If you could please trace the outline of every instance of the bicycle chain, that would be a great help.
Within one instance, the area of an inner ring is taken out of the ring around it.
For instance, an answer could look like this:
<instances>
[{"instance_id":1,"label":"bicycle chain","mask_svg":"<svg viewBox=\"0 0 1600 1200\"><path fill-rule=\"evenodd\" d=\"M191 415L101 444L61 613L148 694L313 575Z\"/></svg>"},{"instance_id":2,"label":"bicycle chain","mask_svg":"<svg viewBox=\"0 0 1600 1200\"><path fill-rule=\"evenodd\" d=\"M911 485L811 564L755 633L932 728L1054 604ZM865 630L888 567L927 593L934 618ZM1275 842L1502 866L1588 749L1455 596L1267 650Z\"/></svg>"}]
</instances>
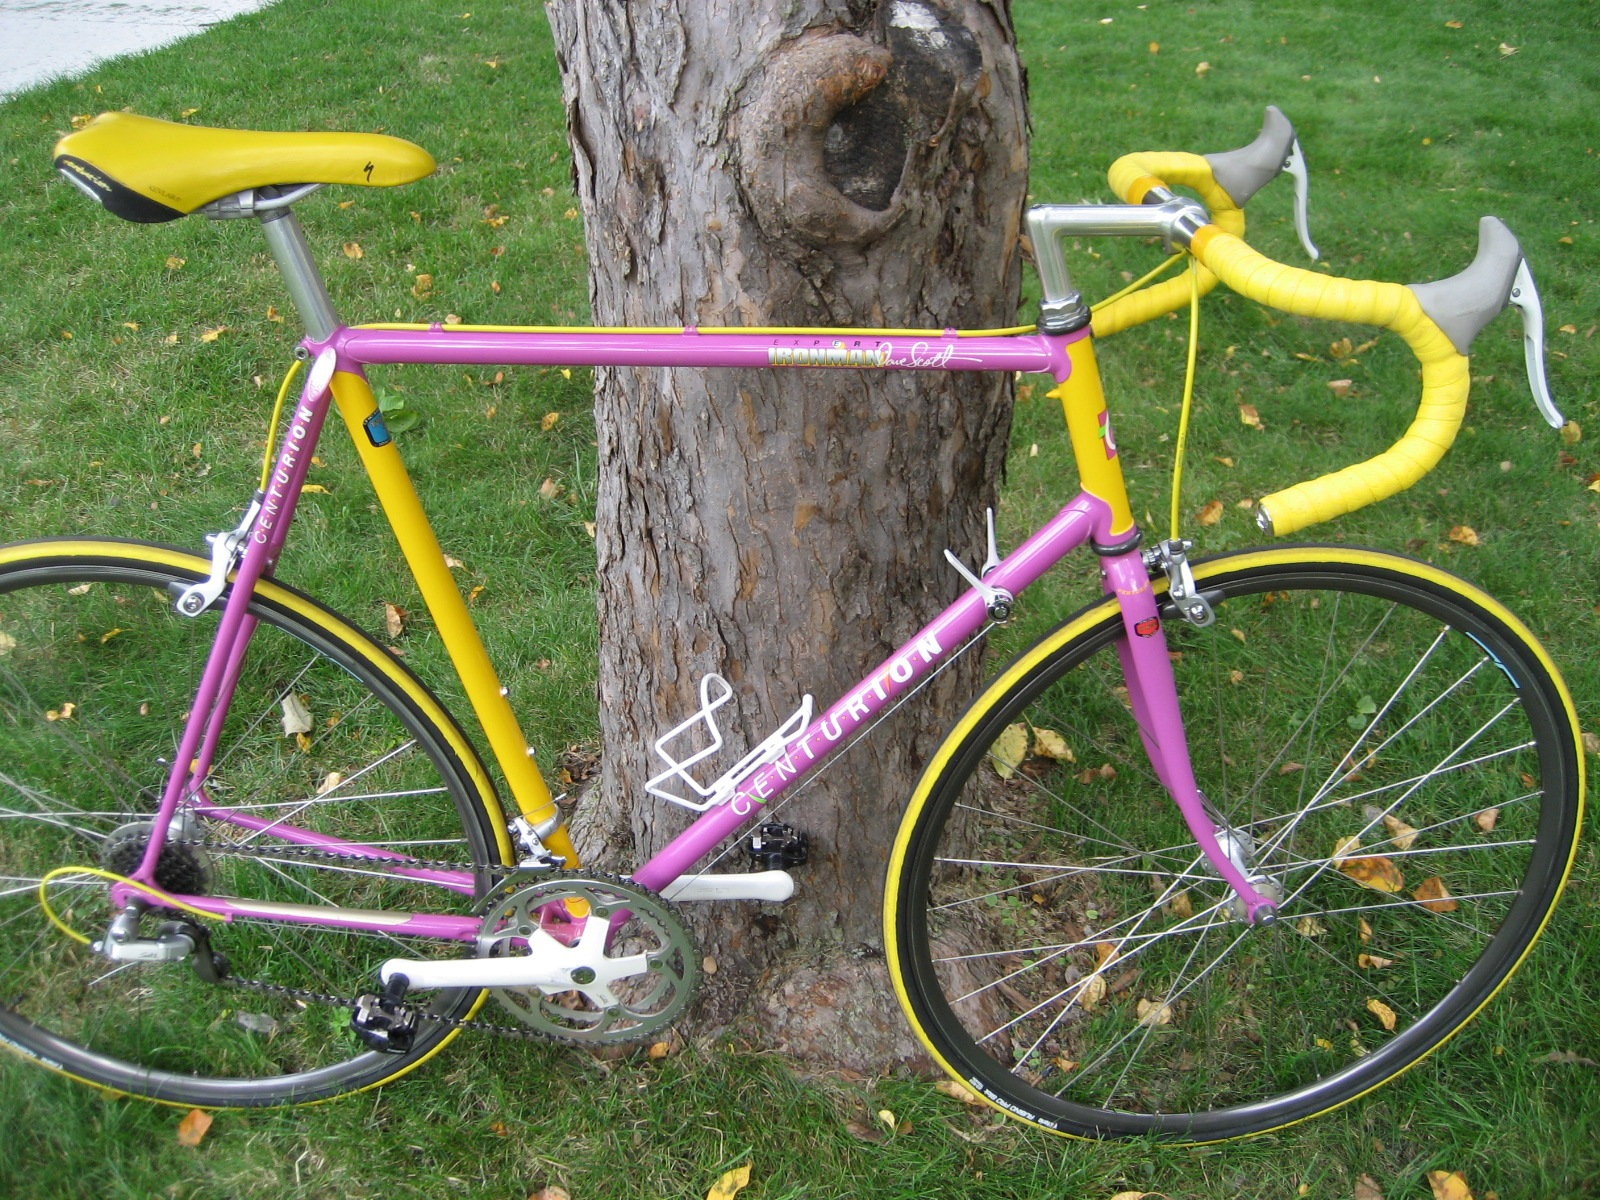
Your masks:
<instances>
[{"instance_id":1,"label":"bicycle chain","mask_svg":"<svg viewBox=\"0 0 1600 1200\"><path fill-rule=\"evenodd\" d=\"M394 865L397 860L383 855L342 853L319 847L288 844L246 847L231 843L217 843L199 839L172 838L166 844L220 854L224 853L247 857L282 856L335 861L342 863L369 862ZM414 1011L418 1020L460 1031L479 1032L501 1037L546 1043L582 1044L582 1038L570 1038L526 1027L509 1026L472 1018L454 1018L418 1008ZM220 982L229 988L285 997L293 1001L353 1009L359 999L234 975L230 973L223 976ZM403 864L409 869L487 872L498 882L529 868L505 864L469 864L411 859L406 859Z\"/></svg>"}]
</instances>

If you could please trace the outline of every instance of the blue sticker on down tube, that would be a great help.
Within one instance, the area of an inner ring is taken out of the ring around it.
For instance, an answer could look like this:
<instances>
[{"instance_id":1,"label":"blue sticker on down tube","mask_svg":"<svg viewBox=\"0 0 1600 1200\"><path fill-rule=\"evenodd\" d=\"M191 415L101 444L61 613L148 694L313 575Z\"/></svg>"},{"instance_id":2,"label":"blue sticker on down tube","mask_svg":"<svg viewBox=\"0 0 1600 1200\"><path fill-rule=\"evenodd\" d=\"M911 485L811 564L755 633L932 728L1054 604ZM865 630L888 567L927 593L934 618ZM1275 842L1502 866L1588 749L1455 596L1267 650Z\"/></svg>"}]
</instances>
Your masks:
<instances>
[{"instance_id":1,"label":"blue sticker on down tube","mask_svg":"<svg viewBox=\"0 0 1600 1200\"><path fill-rule=\"evenodd\" d=\"M364 429L369 439L374 447L382 447L388 445L392 439L381 410L375 410L363 422Z\"/></svg>"}]
</instances>

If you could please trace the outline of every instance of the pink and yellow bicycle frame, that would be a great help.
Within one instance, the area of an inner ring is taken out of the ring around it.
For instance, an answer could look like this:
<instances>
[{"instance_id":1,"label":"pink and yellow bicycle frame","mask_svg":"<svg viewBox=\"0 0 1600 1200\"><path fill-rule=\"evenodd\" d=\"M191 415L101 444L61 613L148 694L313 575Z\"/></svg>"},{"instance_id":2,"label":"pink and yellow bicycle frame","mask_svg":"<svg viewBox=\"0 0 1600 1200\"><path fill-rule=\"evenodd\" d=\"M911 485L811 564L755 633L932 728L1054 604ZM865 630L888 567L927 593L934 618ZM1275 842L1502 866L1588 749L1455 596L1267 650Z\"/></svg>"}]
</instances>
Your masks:
<instances>
[{"instance_id":1,"label":"pink and yellow bicycle frame","mask_svg":"<svg viewBox=\"0 0 1600 1200\"><path fill-rule=\"evenodd\" d=\"M1209 861L1241 897L1252 920L1273 909L1222 849L1197 787L1185 739L1158 602L1140 550L1088 328L1069 334L875 331L540 329L366 326L337 328L329 337L304 343L316 362L290 419L235 572L215 642L155 822L155 835L134 880L150 885L163 836L180 807L283 840L353 857L390 859L395 873L470 894L477 886L472 872L415 864L402 855L235 812L208 799L205 783L254 624L247 611L256 581L270 573L282 549L311 457L331 406L339 409L503 773L516 807L550 852L578 866L553 798L536 765L363 373L369 364L565 365L1030 372L1055 378L1083 488L1058 514L784 745L782 752L738 781L730 798L711 809L631 875L634 882L659 892L687 874L798 779L819 764L989 624L994 595L1018 596L1068 554L1089 542L1100 556L1106 592L1118 599L1125 632L1120 648L1132 705L1151 761ZM178 900L223 919L245 917L471 941L480 932L477 918L441 914L376 912L185 894ZM134 888L116 885L113 900L121 905L142 897Z\"/></svg>"}]
</instances>

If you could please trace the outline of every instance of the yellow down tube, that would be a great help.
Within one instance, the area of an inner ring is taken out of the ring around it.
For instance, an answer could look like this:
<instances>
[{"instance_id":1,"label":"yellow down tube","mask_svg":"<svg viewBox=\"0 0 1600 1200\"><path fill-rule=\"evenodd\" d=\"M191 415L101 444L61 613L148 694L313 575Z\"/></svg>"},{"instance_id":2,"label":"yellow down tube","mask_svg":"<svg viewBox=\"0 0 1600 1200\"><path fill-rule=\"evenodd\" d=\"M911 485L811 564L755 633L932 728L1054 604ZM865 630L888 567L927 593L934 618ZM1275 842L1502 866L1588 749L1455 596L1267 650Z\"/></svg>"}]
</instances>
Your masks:
<instances>
[{"instance_id":1,"label":"yellow down tube","mask_svg":"<svg viewBox=\"0 0 1600 1200\"><path fill-rule=\"evenodd\" d=\"M331 382L334 399L405 557L486 736L492 754L504 774L517 809L536 830L558 818L556 802L542 776L448 565L443 551L394 443L375 445L366 424L379 410L368 381L354 373L336 372ZM541 839L547 848L572 867L580 865L564 825Z\"/></svg>"}]
</instances>

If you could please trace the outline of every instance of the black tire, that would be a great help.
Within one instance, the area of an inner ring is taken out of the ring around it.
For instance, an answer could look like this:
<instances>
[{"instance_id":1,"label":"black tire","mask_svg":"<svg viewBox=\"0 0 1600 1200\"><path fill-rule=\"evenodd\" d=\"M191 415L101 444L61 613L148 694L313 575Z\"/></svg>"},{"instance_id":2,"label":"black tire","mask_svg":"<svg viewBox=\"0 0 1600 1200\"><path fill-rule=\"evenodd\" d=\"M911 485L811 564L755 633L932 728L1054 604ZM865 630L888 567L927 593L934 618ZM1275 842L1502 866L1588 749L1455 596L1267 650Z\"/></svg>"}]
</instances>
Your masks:
<instances>
[{"instance_id":1,"label":"black tire","mask_svg":"<svg viewBox=\"0 0 1600 1200\"><path fill-rule=\"evenodd\" d=\"M471 947L398 936L358 935L270 921L200 922L237 977L307 994L206 983L190 963L115 965L51 924L40 902L39 881L62 866L130 868L142 843L139 823L153 812L215 628L215 610L192 620L173 613L176 592L207 574L204 559L136 542L73 540L0 547L0 999L0 1040L25 1057L109 1090L187 1106L232 1107L306 1102L387 1082L434 1054L454 1032L443 1022L426 1023L407 1054L367 1052L349 1029L347 1011L310 995L348 997L377 989L376 967L388 957L471 953ZM250 611L258 621L207 788L217 800L304 828L398 849L418 859L477 865L456 891L382 872L375 865L292 853L271 831L202 820L187 835L203 847L171 850L158 875L174 890L377 909L468 912L488 884L487 864L507 861L504 825L480 761L441 705L391 654L334 613L282 585L263 581ZM50 908L82 938L103 939L110 914L105 880L67 872L45 885ZM464 1017L484 999L478 988L430 994L434 1013ZM310 730L293 734L284 723L283 700L292 694L309 717ZM147 915L141 934L152 937L160 920Z\"/></svg>"},{"instance_id":2,"label":"black tire","mask_svg":"<svg viewBox=\"0 0 1600 1200\"><path fill-rule=\"evenodd\" d=\"M1242 922L1149 768L1130 716L1116 651L1122 623L1109 600L1086 608L1017 657L966 714L932 761L903 821L891 862L886 911L891 971L912 1026L945 1069L995 1106L1038 1126L1077 1136L1162 1136L1201 1143L1245 1136L1308 1118L1356 1098L1403 1072L1456 1032L1497 992L1527 954L1557 901L1575 852L1582 811L1582 753L1576 718L1557 672L1529 633L1494 600L1450 574L1396 556L1337 548L1293 547L1223 556L1195 569L1218 621L1198 630L1168 612L1165 620L1198 779L1234 844L1283 897L1279 920L1256 928Z\"/></svg>"}]
</instances>

